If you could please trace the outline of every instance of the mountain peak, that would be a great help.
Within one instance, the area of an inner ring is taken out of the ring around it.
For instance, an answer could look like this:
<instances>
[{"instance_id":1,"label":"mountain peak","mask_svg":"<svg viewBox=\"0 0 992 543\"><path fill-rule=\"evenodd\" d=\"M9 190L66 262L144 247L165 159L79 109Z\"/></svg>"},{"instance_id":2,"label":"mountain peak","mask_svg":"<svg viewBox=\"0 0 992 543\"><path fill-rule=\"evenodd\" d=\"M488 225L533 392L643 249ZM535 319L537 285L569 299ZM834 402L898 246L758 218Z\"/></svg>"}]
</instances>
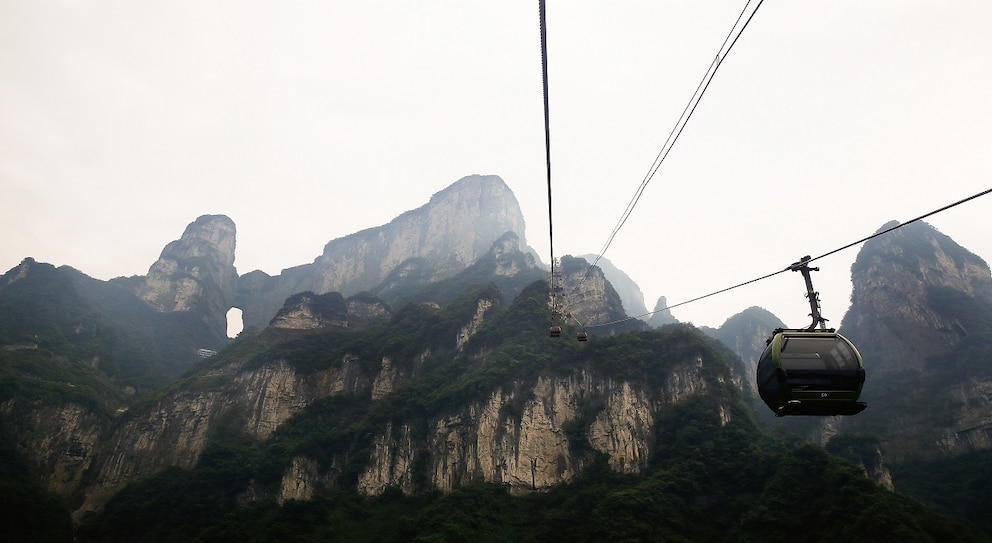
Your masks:
<instances>
[{"instance_id":1,"label":"mountain peak","mask_svg":"<svg viewBox=\"0 0 992 543\"><path fill-rule=\"evenodd\" d=\"M237 275L234 265L236 238L236 226L231 219L223 215L203 215L188 225L180 238L167 244L137 290L137 296L158 312L196 312L222 337L226 336L226 314L234 298Z\"/></svg>"},{"instance_id":2,"label":"mountain peak","mask_svg":"<svg viewBox=\"0 0 992 543\"><path fill-rule=\"evenodd\" d=\"M32 257L27 257L22 260L20 264L7 272L0 278L0 287L4 286L24 278L29 274L31 270L37 263Z\"/></svg>"},{"instance_id":3,"label":"mountain peak","mask_svg":"<svg viewBox=\"0 0 992 543\"><path fill-rule=\"evenodd\" d=\"M282 306L285 299L298 292L310 291L316 294L339 292L346 297L364 291L375 291L385 281L395 281L398 270L406 270L405 275L422 284L433 283L452 277L469 267L491 250L494 243L510 232L515 233L524 246L524 219L516 197L500 177L492 175L472 175L463 178L434 194L426 204L402 214L385 225L364 230L328 242L313 263L286 269L277 277L255 277L239 289L237 304L243 311L245 324L263 327Z\"/></svg>"},{"instance_id":4,"label":"mountain peak","mask_svg":"<svg viewBox=\"0 0 992 543\"><path fill-rule=\"evenodd\" d=\"M951 349L980 322L960 314L961 304L942 304L940 300L952 298L976 300L985 305L992 303L992 278L989 267L984 261L926 223L919 222L905 225L885 235L866 242L852 267L852 304L840 327L851 337L875 337L887 345L888 356L881 359L883 369L922 367L928 355L941 348ZM894 221L885 225L880 231L899 224Z\"/></svg>"}]
</instances>

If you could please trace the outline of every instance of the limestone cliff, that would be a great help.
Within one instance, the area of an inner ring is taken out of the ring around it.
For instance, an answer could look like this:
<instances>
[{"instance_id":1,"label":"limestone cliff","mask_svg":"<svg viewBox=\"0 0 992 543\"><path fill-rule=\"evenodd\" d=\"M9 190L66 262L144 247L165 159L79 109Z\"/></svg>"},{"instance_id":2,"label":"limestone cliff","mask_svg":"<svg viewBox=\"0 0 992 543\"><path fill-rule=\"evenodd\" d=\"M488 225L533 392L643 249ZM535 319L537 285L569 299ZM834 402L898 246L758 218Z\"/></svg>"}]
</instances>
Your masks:
<instances>
[{"instance_id":1,"label":"limestone cliff","mask_svg":"<svg viewBox=\"0 0 992 543\"><path fill-rule=\"evenodd\" d=\"M564 311L569 317L565 319L568 324L579 323L595 335L606 335L623 331L648 329L644 322L634 318L628 318L619 295L598 266L591 266L585 259L566 256L561 258L559 269L562 275L561 280L562 289L561 296Z\"/></svg>"},{"instance_id":2,"label":"limestone cliff","mask_svg":"<svg viewBox=\"0 0 992 543\"><path fill-rule=\"evenodd\" d=\"M305 292L294 295L287 299L283 307L271 321L270 326L276 328L302 330L311 330L332 327L348 327L361 326L389 316L390 310L382 301L367 293L354 296L346 300L340 293L335 292L319 295L309 292Z\"/></svg>"},{"instance_id":3,"label":"limestone cliff","mask_svg":"<svg viewBox=\"0 0 992 543\"><path fill-rule=\"evenodd\" d=\"M512 309L502 309L498 290L476 288L444 307L413 303L385 324L362 331L339 326L272 329L239 340L210 364L144 406L129 410L92 454L79 494L83 497L77 515L97 509L126 484L152 475L169 466L192 467L217 433L239 433L257 440L284 439L279 432L287 423L334 418L354 406L367 406L367 414L342 426L365 425L344 448L324 447L321 454L298 453L287 459L282 477L275 483L261 483L245 489L245 498L303 499L346 483L370 495L394 486L410 493L448 489L476 480L498 482L519 493L544 488L572 479L600 452L615 470L635 474L646 468L656 444L654 429L657 415L689 399L706 397L708 405L718 406L723 421L730 420L736 401L727 364L691 329L655 332L639 341L629 368L645 368L631 373L626 362L615 357L625 343L612 347L609 360L593 351L576 350L570 362L566 357L541 371L533 355L548 350L542 305L547 287L536 287L523 294ZM526 334L507 344L505 330ZM356 473L354 483L341 478L346 473ZM558 347L577 345L558 341Z\"/></svg>"},{"instance_id":4,"label":"limestone cliff","mask_svg":"<svg viewBox=\"0 0 992 543\"><path fill-rule=\"evenodd\" d=\"M595 262L618 294L622 302L625 312L630 316L641 318L648 312L644 302L644 296L638 285L622 270L615 265L608 259L601 257L597 260L597 255L587 254L579 257L590 263Z\"/></svg>"},{"instance_id":5,"label":"limestone cliff","mask_svg":"<svg viewBox=\"0 0 992 543\"><path fill-rule=\"evenodd\" d=\"M757 397L757 387L755 378L757 362L766 345L766 339L770 337L776 328L785 328L784 323L773 314L760 307L751 307L727 319L719 329L706 332L722 342L740 357L744 364L745 373L741 382L751 394Z\"/></svg>"},{"instance_id":6,"label":"limestone cliff","mask_svg":"<svg viewBox=\"0 0 992 543\"><path fill-rule=\"evenodd\" d=\"M445 303L474 285L493 284L502 292L505 301L512 301L526 287L536 281L547 278L547 270L540 267L534 256L521 246L521 239L513 232L507 232L495 241L487 254L479 258L475 263L451 277L431 284L411 280L407 277L401 277L408 271L405 267L397 270L373 291L380 297L394 300L393 305L398 307L409 301L424 302Z\"/></svg>"},{"instance_id":7,"label":"limestone cliff","mask_svg":"<svg viewBox=\"0 0 992 543\"><path fill-rule=\"evenodd\" d=\"M701 366L718 362L690 359L672 371L665 385L655 390L640 383L613 380L587 371L540 379L532 386L494 389L485 401L467 404L430 417L426 422L386 423L373 438L368 459L352 459L367 464L360 474L357 489L365 494L377 494L392 486L411 493L432 489L445 490L476 480L502 483L519 492L561 484L578 474L589 458L575 451L587 448L607 455L613 469L634 474L647 467L654 441L652 429L658 410L706 392L713 386ZM236 418L244 432L264 440L280 426L320 397L338 394L374 394L382 398L396 383L411 376L396 374L390 361L382 359L377 376L365 374L355 359L344 359L339 369L302 376L280 360L249 371L236 371L235 377L211 390L173 392L150 409L129 419L114 433L113 448L100 463L79 513L97 508L125 484L153 474L170 465L190 468L207 445L212 428ZM305 499L336 484L332 475L319 471L317 458L295 457L286 471L276 493L280 499ZM583 423L582 443L575 443L574 425ZM390 384L384 389L371 387L385 376ZM426 469L427 487L416 472Z\"/></svg>"},{"instance_id":8,"label":"limestone cliff","mask_svg":"<svg viewBox=\"0 0 992 543\"><path fill-rule=\"evenodd\" d=\"M330 241L313 263L291 268L274 277L258 272L247 273L239 287L236 305L242 309L246 326L264 327L289 295L306 291L317 293L339 292L347 296L363 291L371 291L397 270L408 268L407 275L423 275L422 284L431 283L453 275L471 265L490 250L492 244L510 230L524 238L524 220L515 196L499 177L474 175L462 179L434 195L426 205L402 214L386 225L368 229Z\"/></svg>"},{"instance_id":9,"label":"limestone cliff","mask_svg":"<svg viewBox=\"0 0 992 543\"><path fill-rule=\"evenodd\" d=\"M191 312L199 314L206 324L220 337L226 337L226 315L233 303L238 277L234 265L236 237L236 227L231 219L222 215L204 215L189 224L180 238L166 245L159 258L150 268L137 290L137 295L158 312Z\"/></svg>"},{"instance_id":10,"label":"limestone cliff","mask_svg":"<svg viewBox=\"0 0 992 543\"><path fill-rule=\"evenodd\" d=\"M867 242L852 267L852 305L842 322L841 331L856 344L863 356L868 374L863 396L870 406L863 414L843 421L843 429L877 433L888 455L895 459L918 455L930 456L992 447L992 300L992 277L987 263L925 223L913 223Z\"/></svg>"},{"instance_id":11,"label":"limestone cliff","mask_svg":"<svg viewBox=\"0 0 992 543\"><path fill-rule=\"evenodd\" d=\"M679 322L672 314L670 309L668 309L668 302L666 296L660 296L655 305L653 312L647 320L648 324L652 327L656 328L668 324Z\"/></svg>"},{"instance_id":12,"label":"limestone cliff","mask_svg":"<svg viewBox=\"0 0 992 543\"><path fill-rule=\"evenodd\" d=\"M950 298L955 295L970 299L983 306L986 313L992 308L992 279L986 263L925 223L914 223L866 243L852 267L852 304L841 325L851 336L867 340L865 348L869 351L881 351L873 362L874 371L923 369L927 358L935 353L954 348L961 340L984 324L979 315L966 315ZM893 227L896 223L888 223L882 229Z\"/></svg>"},{"instance_id":13,"label":"limestone cliff","mask_svg":"<svg viewBox=\"0 0 992 543\"><path fill-rule=\"evenodd\" d=\"M409 493L418 491L414 468L420 460L426 462L429 487L447 491L458 485L477 480L500 483L517 492L545 488L567 481L578 474L587 459L575 453L575 436L569 434L569 427L585 417L591 401L600 404L585 427L585 446L606 455L612 467L620 472L637 473L646 467L653 445L652 429L657 410L706 388L707 384L696 370L694 363L689 363L671 378L676 384L669 390L651 391L631 382L618 382L585 372L553 378L540 378L532 388L516 392L496 389L485 400L430 420L427 426L426 449L410 437L413 432L410 427L395 428L387 426L374 440L370 462L359 478L358 489L367 494L379 494L388 487L397 487ZM507 407L519 401L518 394L528 396L518 417L506 414Z\"/></svg>"},{"instance_id":14,"label":"limestone cliff","mask_svg":"<svg viewBox=\"0 0 992 543\"><path fill-rule=\"evenodd\" d=\"M12 399L0 404L0 415L16 431L21 447L37 472L42 475L42 482L45 488L71 502L84 483L84 474L91 468L94 458L93 454L106 436L111 422L110 418L94 411L88 406L77 403L67 403L60 405L44 405Z\"/></svg>"}]
</instances>

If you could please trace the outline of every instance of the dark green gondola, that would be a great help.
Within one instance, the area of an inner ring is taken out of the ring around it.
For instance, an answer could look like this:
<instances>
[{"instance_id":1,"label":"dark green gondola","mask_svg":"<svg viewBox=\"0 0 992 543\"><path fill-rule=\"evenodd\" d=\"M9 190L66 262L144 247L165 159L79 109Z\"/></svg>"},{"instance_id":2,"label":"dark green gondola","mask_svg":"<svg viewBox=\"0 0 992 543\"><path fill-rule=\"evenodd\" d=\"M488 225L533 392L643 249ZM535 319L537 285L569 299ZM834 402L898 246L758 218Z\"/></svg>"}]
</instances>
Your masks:
<instances>
[{"instance_id":1,"label":"dark green gondola","mask_svg":"<svg viewBox=\"0 0 992 543\"><path fill-rule=\"evenodd\" d=\"M758 361L757 368L757 385L760 397L778 416L803 415L815 416L854 415L864 410L868 404L858 401L865 379L865 372L861 355L850 341L832 330L809 331L803 330L776 330Z\"/></svg>"},{"instance_id":2,"label":"dark green gondola","mask_svg":"<svg viewBox=\"0 0 992 543\"><path fill-rule=\"evenodd\" d=\"M818 293L813 290L810 272L819 269L809 267L810 256L806 257L788 267L793 271L800 271L805 279L813 322L807 329L778 329L774 331L757 363L756 376L758 392L765 404L778 416L804 415L813 416L856 415L868 406L859 400L865 380L865 371L862 357L853 343L834 330L825 328L826 319L820 314Z\"/></svg>"}]
</instances>

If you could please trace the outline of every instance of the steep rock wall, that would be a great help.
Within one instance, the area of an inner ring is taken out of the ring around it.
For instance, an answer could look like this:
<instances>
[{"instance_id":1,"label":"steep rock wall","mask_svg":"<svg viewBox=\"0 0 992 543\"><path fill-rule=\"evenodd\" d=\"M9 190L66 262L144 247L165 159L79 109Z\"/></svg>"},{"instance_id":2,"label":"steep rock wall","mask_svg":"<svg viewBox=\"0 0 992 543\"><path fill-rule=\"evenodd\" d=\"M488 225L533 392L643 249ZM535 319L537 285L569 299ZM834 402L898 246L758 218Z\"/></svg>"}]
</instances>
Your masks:
<instances>
[{"instance_id":1,"label":"steep rock wall","mask_svg":"<svg viewBox=\"0 0 992 543\"><path fill-rule=\"evenodd\" d=\"M199 377L200 381L166 395L151 408L131 416L118 427L107 441L104 452L94 467L94 474L88 482L85 502L77 513L97 509L118 490L128 483L154 474L169 466L193 467L206 446L211 433L221 426L231 425L250 436L265 440L283 423L315 400L329 395L370 389L370 382L352 358L345 357L339 366L325 371L299 375L284 360L277 360L258 368L243 371L235 363Z\"/></svg>"},{"instance_id":2,"label":"steep rock wall","mask_svg":"<svg viewBox=\"0 0 992 543\"><path fill-rule=\"evenodd\" d=\"M518 202L509 187L497 176L472 175L462 179L436 194L422 207L402 214L386 225L361 231L329 242L320 256L312 263L284 270L280 275L272 277L260 272L247 273L239 285L236 305L243 310L245 325L264 327L288 297L297 292L311 291L317 294L339 292L346 296L371 289L382 282L402 265L415 265L417 271L430 274L430 282L449 277L471 265L488 252L494 242L509 231L515 232L523 239L525 224Z\"/></svg>"},{"instance_id":3,"label":"steep rock wall","mask_svg":"<svg viewBox=\"0 0 992 543\"><path fill-rule=\"evenodd\" d=\"M957 311L962 307L940 302L938 293L954 293L962 300L972 300L992 310L992 276L985 262L924 223L915 223L866 243L852 268L852 304L840 327L848 337L858 339L864 353L873 355L873 369L878 372L924 369L927 357L935 353L952 349L983 321ZM892 227L895 223L889 223L882 228Z\"/></svg>"},{"instance_id":4,"label":"steep rock wall","mask_svg":"<svg viewBox=\"0 0 992 543\"><path fill-rule=\"evenodd\" d=\"M887 457L894 460L952 454L992 447L992 372L988 363L992 345L992 275L986 262L925 223L913 223L866 243L852 268L852 305L842 321L841 331L856 344L864 358L867 375L863 397L870 409L840 423L842 430L872 433L881 437ZM883 229L896 226L890 222Z\"/></svg>"},{"instance_id":5,"label":"steep rock wall","mask_svg":"<svg viewBox=\"0 0 992 543\"><path fill-rule=\"evenodd\" d=\"M697 357L675 367L661 386L650 390L641 384L604 378L586 369L563 375L539 377L532 385L515 384L508 389L496 388L483 400L437 414L425 421L398 421L386 423L373 437L367 458L294 458L274 495L278 499L305 499L338 483L335 474L343 471L347 462L365 466L358 478L358 491L376 495L392 485L410 493L428 490L447 490L476 479L502 483L517 492L544 488L572 479L590 459L589 451L604 453L615 470L636 474L646 467L652 453L654 421L661 410L712 389L702 370L706 362ZM340 394L368 395L373 399L384 398L419 365L397 365L386 357L370 375L356 359L347 356L333 368L301 375L281 359L253 369L239 369L235 363L199 377L201 384L173 391L151 408L130 416L108 439L109 447L93 464L93 474L85 491L86 500L76 514L97 509L125 484L152 475L168 466L193 467L217 427L233 424L249 435L266 440L285 422L319 398ZM263 495L265 489L246 489L253 496ZM425 352L416 356L421 360L429 354ZM720 411L728 415L729 405Z\"/></svg>"},{"instance_id":6,"label":"steep rock wall","mask_svg":"<svg viewBox=\"0 0 992 543\"><path fill-rule=\"evenodd\" d=\"M702 360L688 362L672 373L663 389L650 391L628 382L605 379L584 370L569 376L543 377L530 389L514 391L494 390L485 402L472 404L461 410L428 421L426 438L420 440L413 438L414 430L407 425L397 429L391 426L375 437L369 462L358 483L359 491L368 494L378 494L388 487L396 487L410 493L425 490L417 486L417 481L425 477L432 489L449 490L458 485L477 480L500 483L517 492L546 488L569 480L579 473L589 458L583 451L590 450L606 454L614 470L635 474L647 466L654 441L653 427L658 411L706 391L709 385L701 376ZM514 415L515 406L524 397L521 413ZM413 472L420 465L426 466L424 474Z\"/></svg>"},{"instance_id":7,"label":"steep rock wall","mask_svg":"<svg viewBox=\"0 0 992 543\"><path fill-rule=\"evenodd\" d=\"M167 244L157 261L153 263L136 292L139 298L156 310L162 312L197 312L218 337L226 337L226 315L233 303L238 277L234 265L236 238L236 227L232 220L222 215L204 215L189 224L180 239Z\"/></svg>"},{"instance_id":8,"label":"steep rock wall","mask_svg":"<svg viewBox=\"0 0 992 543\"><path fill-rule=\"evenodd\" d=\"M90 408L75 404L55 406L22 405L13 399L0 405L0 412L12 426L20 442L22 451L26 452L30 461L44 477L43 484L50 491L60 496L68 502L72 502L83 481L84 475L93 463L95 453L111 424L110 419L93 412Z\"/></svg>"}]
</instances>

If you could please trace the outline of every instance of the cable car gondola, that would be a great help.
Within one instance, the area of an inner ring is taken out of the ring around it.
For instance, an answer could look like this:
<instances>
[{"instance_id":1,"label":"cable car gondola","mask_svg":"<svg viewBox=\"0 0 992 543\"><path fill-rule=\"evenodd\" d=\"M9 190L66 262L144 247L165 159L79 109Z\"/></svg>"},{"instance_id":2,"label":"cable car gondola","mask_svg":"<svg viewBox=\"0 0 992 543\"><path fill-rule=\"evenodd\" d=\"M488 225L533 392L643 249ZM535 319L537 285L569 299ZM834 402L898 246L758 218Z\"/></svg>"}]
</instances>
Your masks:
<instances>
[{"instance_id":1,"label":"cable car gondola","mask_svg":"<svg viewBox=\"0 0 992 543\"><path fill-rule=\"evenodd\" d=\"M865 378L865 372L861 355L850 341L832 329L815 331L778 329L768 341L767 346L759 359L757 367L757 384L760 397L778 416L799 415L825 416L836 415L854 415L865 409L867 404L858 401Z\"/></svg>"},{"instance_id":2,"label":"cable car gondola","mask_svg":"<svg viewBox=\"0 0 992 543\"><path fill-rule=\"evenodd\" d=\"M577 334L577 340L581 342L587 342L588 340L588 336L587 332L585 330L581 331Z\"/></svg>"},{"instance_id":3,"label":"cable car gondola","mask_svg":"<svg viewBox=\"0 0 992 543\"><path fill-rule=\"evenodd\" d=\"M809 271L818 268L808 268L808 256L789 267L794 271L802 271L805 280L814 322L807 329L776 329L758 360L756 375L758 392L762 400L778 416L802 415L815 416L854 415L864 410L868 404L858 401L865 379L865 371L862 358L854 344L833 329L825 329L826 320L820 315L818 294L813 291Z\"/></svg>"},{"instance_id":4,"label":"cable car gondola","mask_svg":"<svg viewBox=\"0 0 992 543\"><path fill-rule=\"evenodd\" d=\"M562 330L561 326L554 325L549 328L549 336L554 338L555 337L560 337L562 332Z\"/></svg>"}]
</instances>

